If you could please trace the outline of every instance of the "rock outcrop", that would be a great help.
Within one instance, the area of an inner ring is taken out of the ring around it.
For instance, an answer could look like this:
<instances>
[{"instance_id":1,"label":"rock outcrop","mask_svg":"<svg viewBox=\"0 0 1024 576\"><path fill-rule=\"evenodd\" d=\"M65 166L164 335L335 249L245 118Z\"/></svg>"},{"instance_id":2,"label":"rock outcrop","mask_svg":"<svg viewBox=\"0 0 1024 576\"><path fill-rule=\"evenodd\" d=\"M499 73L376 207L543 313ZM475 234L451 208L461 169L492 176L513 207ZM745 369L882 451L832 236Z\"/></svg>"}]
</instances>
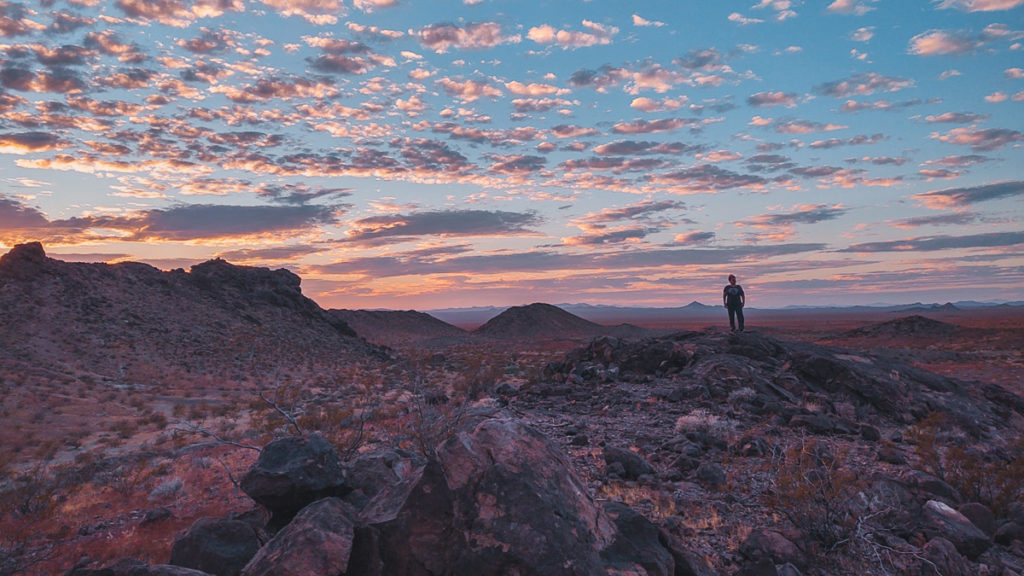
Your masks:
<instances>
[{"instance_id":1,"label":"rock outcrop","mask_svg":"<svg viewBox=\"0 0 1024 576\"><path fill-rule=\"evenodd\" d=\"M237 556L203 564L203 569L217 576L321 575L396 576L447 575L504 576L510 574L593 576L620 574L663 576L709 573L703 565L645 517L621 503L602 505L592 498L560 448L536 430L507 414L478 416L435 449L434 455L424 461L388 451L342 463L320 437L290 438L269 444L241 485L252 498L268 508L279 524L267 526L277 534L257 550L236 546ZM228 521L205 521L178 539L189 544L190 558L172 553L172 562L194 566L197 558L211 558L212 552L196 537L210 526L226 526ZM109 572L77 572L74 576L98 576ZM209 537L209 546L224 550ZM369 486L374 477L383 485Z\"/></svg>"}]
</instances>

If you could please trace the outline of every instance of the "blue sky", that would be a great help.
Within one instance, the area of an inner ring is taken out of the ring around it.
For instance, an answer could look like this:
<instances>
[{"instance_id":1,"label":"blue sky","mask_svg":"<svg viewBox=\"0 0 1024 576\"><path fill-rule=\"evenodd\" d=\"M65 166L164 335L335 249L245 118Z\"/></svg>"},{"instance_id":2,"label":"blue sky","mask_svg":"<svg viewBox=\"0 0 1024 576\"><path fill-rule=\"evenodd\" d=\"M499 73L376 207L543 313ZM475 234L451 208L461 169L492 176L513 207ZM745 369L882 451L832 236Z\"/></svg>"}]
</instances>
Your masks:
<instances>
[{"instance_id":1,"label":"blue sky","mask_svg":"<svg viewBox=\"0 0 1024 576\"><path fill-rule=\"evenodd\" d=\"M39 239L53 258L87 261L141 260L169 270L218 256L238 264L288 268L303 276L303 291L325 307L422 309L545 302L667 306L715 301L728 273L738 275L754 306L1024 299L1024 0L666 2L314 0L117 0L0 2L0 248Z\"/></svg>"}]
</instances>

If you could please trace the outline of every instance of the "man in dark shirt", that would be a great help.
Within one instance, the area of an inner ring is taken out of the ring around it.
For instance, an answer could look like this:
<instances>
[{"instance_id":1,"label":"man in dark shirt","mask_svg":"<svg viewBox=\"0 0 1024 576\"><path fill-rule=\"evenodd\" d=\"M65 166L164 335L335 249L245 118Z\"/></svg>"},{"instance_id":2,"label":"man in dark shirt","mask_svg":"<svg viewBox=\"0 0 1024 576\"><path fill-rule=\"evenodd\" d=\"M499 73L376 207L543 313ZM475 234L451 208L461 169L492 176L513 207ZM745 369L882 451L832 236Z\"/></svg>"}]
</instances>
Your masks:
<instances>
[{"instance_id":1,"label":"man in dark shirt","mask_svg":"<svg viewBox=\"0 0 1024 576\"><path fill-rule=\"evenodd\" d=\"M729 319L731 330L736 331L738 321L738 330L744 331L744 324L743 307L745 304L745 295L741 286L736 283L736 277L731 274L728 277L729 284L724 287L723 294L723 304L728 310Z\"/></svg>"}]
</instances>

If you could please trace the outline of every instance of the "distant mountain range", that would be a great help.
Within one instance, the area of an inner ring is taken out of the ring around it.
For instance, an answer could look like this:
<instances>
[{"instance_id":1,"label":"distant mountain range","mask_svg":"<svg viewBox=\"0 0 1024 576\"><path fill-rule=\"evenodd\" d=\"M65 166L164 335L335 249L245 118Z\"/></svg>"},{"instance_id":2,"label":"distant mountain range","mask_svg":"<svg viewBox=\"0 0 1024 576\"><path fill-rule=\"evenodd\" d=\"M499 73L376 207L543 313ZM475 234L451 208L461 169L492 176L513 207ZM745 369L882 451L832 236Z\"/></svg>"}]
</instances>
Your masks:
<instances>
[{"instance_id":1,"label":"distant mountain range","mask_svg":"<svg viewBox=\"0 0 1024 576\"><path fill-rule=\"evenodd\" d=\"M598 324L607 325L628 322L668 322L717 318L723 314L722 306L708 305L694 301L684 306L676 307L626 307L572 303L556 304L557 308ZM857 313L862 312L895 313L948 312L1004 307L1024 307L1024 301L1001 303L970 301L939 303L886 304L847 306L788 306L780 308L767 308L747 307L751 311L809 313L826 311ZM505 311L508 307L487 306L426 310L427 314L450 324L469 329L482 325Z\"/></svg>"}]
</instances>

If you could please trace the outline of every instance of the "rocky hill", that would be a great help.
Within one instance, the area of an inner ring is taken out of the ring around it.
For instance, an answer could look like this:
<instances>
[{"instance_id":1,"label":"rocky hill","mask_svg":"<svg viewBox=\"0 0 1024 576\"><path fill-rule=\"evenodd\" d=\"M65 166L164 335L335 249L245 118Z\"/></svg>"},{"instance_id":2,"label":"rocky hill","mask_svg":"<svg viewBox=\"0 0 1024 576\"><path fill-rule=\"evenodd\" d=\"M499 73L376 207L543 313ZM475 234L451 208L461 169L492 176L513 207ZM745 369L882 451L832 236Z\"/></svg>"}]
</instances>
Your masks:
<instances>
[{"instance_id":1,"label":"rocky hill","mask_svg":"<svg viewBox=\"0 0 1024 576\"><path fill-rule=\"evenodd\" d=\"M166 371L228 377L271 372L273 368L296 365L310 359L343 361L374 356L380 352L357 337L355 332L342 320L329 314L300 292L300 278L289 271L237 266L215 259L192 267L190 273L180 269L166 272L142 263L69 263L47 257L39 242L16 246L0 258L0 360L10 364L68 374L87 372L104 379L119 380L129 375Z\"/></svg>"},{"instance_id":2,"label":"rocky hill","mask_svg":"<svg viewBox=\"0 0 1024 576\"><path fill-rule=\"evenodd\" d=\"M569 340L611 334L622 336L634 336L646 333L643 329L627 325L621 325L612 327L600 325L582 318L553 305L542 303L536 303L528 305L509 308L473 331L473 334L496 340L549 340L562 339Z\"/></svg>"},{"instance_id":3,"label":"rocky hill","mask_svg":"<svg viewBox=\"0 0 1024 576\"><path fill-rule=\"evenodd\" d=\"M284 438L268 445L238 485L259 505L254 512L197 521L174 541L168 565L150 566L128 558L102 568L82 566L73 576L200 574L253 576L285 573L363 575L479 574L772 576L897 575L1019 575L1024 567L1024 447L1024 400L995 385L963 383L891 359L746 332L731 334L712 330L638 339L598 338L547 366L544 377L517 388L501 387L493 392L501 408L474 408L422 455L395 449L369 452L344 460L318 435Z\"/></svg>"},{"instance_id":4,"label":"rocky hill","mask_svg":"<svg viewBox=\"0 0 1024 576\"><path fill-rule=\"evenodd\" d=\"M885 322L848 331L846 336L855 337L861 336L866 337L877 337L881 336L900 337L938 338L951 335L960 330L959 326L918 315L912 315Z\"/></svg>"},{"instance_id":5,"label":"rocky hill","mask_svg":"<svg viewBox=\"0 0 1024 576\"><path fill-rule=\"evenodd\" d=\"M377 310L355 310L333 309L328 311L330 316L343 322L354 329L360 336L373 343L392 347L410 344L427 345L433 343L446 344L470 337L468 332L425 313L411 310L407 311Z\"/></svg>"}]
</instances>

